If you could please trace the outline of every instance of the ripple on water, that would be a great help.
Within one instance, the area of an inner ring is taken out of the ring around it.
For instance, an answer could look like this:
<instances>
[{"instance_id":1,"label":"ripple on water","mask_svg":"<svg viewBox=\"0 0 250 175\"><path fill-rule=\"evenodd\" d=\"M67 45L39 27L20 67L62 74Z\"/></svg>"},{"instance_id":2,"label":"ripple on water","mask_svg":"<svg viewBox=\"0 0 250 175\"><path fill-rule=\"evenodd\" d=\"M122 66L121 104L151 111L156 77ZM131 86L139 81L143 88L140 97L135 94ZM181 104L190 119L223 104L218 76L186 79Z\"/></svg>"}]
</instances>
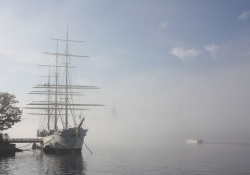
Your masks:
<instances>
[{"instance_id":1,"label":"ripple on water","mask_svg":"<svg viewBox=\"0 0 250 175\"><path fill-rule=\"evenodd\" d=\"M178 145L168 145L160 147L122 147L97 147L93 149L94 154L92 156L86 149L82 154L74 155L76 154L50 155L45 154L39 150L31 150L20 153L16 153L15 156L10 156L0 157L0 174L79 174L96 175L101 174L105 175L116 174L132 174L136 175L143 174L176 174L187 174L194 175L198 174L209 175L221 175L246 174L250 172L250 168L249 164L250 160L250 145L242 145L210 144L194 145L180 144Z\"/></svg>"}]
</instances>

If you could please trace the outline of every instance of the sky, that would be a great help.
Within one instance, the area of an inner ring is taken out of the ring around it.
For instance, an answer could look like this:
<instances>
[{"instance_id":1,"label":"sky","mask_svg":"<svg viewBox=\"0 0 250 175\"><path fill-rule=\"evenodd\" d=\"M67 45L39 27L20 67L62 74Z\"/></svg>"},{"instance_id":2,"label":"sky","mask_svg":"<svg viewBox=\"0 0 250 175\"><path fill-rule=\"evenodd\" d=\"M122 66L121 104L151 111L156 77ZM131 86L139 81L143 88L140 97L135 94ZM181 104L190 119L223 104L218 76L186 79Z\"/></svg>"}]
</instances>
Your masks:
<instances>
[{"instance_id":1,"label":"sky","mask_svg":"<svg viewBox=\"0 0 250 175\"><path fill-rule=\"evenodd\" d=\"M0 91L15 94L21 107L25 106L32 98L27 94L40 80L39 76L47 71L36 66L50 62L53 58L47 56L41 52L56 52L56 43L49 38L57 38L66 39L67 25L69 30L69 38L73 40L82 40L86 42L79 45L74 43L70 44L70 53L89 56L89 58L74 60L72 64L78 67L76 74L76 82L86 84L96 85L102 89L94 92L93 98L96 103L103 103L105 107L94 108L86 114L86 123L90 130L87 139L90 143L104 143L113 144L114 142L135 140L141 144L149 143L157 144L166 143L170 140L183 142L187 139L202 139L206 142L239 142L250 143L249 129L250 117L250 91L250 1L246 0L237 1L233 0L191 0L187 1L173 0L129 0L125 1L105 0L37 1L25 0L19 1L0 1ZM30 116L23 110L22 122L18 123L8 130L11 137L35 137L38 117ZM114 103L119 114L119 119L111 119L109 115ZM104 137L103 132L110 137Z\"/></svg>"}]
</instances>

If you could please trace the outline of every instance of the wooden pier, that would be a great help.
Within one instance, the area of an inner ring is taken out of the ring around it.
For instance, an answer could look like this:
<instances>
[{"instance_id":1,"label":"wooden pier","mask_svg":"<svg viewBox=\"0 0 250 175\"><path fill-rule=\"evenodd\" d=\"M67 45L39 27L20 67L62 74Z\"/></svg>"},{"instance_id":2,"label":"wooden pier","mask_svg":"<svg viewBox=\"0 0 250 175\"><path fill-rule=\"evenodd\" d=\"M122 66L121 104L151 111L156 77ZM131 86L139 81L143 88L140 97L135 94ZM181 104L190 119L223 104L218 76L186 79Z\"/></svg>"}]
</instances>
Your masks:
<instances>
[{"instance_id":1,"label":"wooden pier","mask_svg":"<svg viewBox=\"0 0 250 175\"><path fill-rule=\"evenodd\" d=\"M7 142L12 143L43 143L43 139L41 138L12 138L7 140L9 141Z\"/></svg>"}]
</instances>

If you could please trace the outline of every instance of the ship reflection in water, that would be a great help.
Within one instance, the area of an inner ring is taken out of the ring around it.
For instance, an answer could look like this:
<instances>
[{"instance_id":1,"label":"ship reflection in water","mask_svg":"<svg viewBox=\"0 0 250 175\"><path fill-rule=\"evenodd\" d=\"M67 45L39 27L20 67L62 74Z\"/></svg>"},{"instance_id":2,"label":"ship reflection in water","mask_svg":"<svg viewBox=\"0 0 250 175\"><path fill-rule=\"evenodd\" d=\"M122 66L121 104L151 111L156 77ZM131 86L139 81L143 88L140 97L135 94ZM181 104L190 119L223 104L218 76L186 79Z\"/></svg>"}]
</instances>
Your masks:
<instances>
[{"instance_id":1,"label":"ship reflection in water","mask_svg":"<svg viewBox=\"0 0 250 175\"><path fill-rule=\"evenodd\" d=\"M25 151L21 153L12 154L10 155L0 156L0 174L8 175L15 174L86 174L86 163L83 158L83 155L80 153L76 154L69 154L71 153L63 154L45 154L41 151L39 150L35 150L37 151Z\"/></svg>"},{"instance_id":2,"label":"ship reflection in water","mask_svg":"<svg viewBox=\"0 0 250 175\"><path fill-rule=\"evenodd\" d=\"M45 174L57 173L62 174L68 174L66 173L75 174L85 174L86 170L86 162L84 162L83 158L81 153L76 154L76 153L74 154L54 154L52 155L48 154L44 154L43 157L46 161L45 160L46 164L45 168L46 168Z\"/></svg>"}]
</instances>

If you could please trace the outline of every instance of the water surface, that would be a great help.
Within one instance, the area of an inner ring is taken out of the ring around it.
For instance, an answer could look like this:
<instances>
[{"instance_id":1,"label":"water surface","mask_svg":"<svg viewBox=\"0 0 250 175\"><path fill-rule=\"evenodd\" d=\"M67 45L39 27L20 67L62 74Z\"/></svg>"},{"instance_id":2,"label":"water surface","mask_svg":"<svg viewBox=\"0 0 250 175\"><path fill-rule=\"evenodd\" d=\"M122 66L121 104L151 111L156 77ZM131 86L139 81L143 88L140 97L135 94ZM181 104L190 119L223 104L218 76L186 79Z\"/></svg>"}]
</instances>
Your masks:
<instances>
[{"instance_id":1,"label":"water surface","mask_svg":"<svg viewBox=\"0 0 250 175\"><path fill-rule=\"evenodd\" d=\"M157 174L171 174L180 175L185 174L196 175L218 175L216 174L224 175L249 174L250 170L250 145L246 144L189 144L184 143L180 144L171 144L163 146L135 146L127 147L105 146L92 148L93 155L86 149L83 150L82 154L75 154L51 155L45 154L39 150L30 150L10 156L0 157L0 174L74 174L101 175L119 174L124 175L133 174L137 175L146 174L150 175Z\"/></svg>"}]
</instances>

